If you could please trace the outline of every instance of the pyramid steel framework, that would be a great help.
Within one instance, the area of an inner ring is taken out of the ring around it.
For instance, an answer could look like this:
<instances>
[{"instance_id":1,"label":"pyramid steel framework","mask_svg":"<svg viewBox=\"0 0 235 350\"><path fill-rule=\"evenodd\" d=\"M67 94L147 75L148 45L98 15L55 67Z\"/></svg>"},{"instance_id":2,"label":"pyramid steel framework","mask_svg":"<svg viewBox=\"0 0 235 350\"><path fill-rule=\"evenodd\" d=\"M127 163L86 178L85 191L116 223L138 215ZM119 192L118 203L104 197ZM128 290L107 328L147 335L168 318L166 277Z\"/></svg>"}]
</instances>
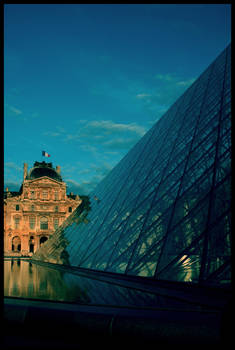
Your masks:
<instances>
[{"instance_id":1,"label":"pyramid steel framework","mask_svg":"<svg viewBox=\"0 0 235 350\"><path fill-rule=\"evenodd\" d=\"M90 195L90 210L78 207L66 221L35 255L35 259L79 267L116 273L153 277L157 279L212 284L230 283L231 279L231 146L231 46L229 45L129 152L95 189Z\"/></svg>"}]
</instances>

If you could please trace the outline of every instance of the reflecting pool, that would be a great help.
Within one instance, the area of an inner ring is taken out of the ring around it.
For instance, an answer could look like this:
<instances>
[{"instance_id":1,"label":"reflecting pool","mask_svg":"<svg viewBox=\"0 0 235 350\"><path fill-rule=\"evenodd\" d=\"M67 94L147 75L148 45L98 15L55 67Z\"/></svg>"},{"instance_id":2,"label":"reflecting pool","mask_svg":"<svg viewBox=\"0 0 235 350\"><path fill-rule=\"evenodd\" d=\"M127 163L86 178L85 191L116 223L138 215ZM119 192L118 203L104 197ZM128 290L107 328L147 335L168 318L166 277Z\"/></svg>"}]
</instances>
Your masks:
<instances>
[{"instance_id":1,"label":"reflecting pool","mask_svg":"<svg viewBox=\"0 0 235 350\"><path fill-rule=\"evenodd\" d=\"M7 297L13 297L70 302L80 304L97 305L112 306L160 308L163 307L174 307L187 308L188 304L183 301L176 300L170 297L159 295L156 293L142 291L135 288L125 287L115 284L98 280L59 270L55 268L39 265L26 260L18 259L6 259L4 262L4 295Z\"/></svg>"}]
</instances>

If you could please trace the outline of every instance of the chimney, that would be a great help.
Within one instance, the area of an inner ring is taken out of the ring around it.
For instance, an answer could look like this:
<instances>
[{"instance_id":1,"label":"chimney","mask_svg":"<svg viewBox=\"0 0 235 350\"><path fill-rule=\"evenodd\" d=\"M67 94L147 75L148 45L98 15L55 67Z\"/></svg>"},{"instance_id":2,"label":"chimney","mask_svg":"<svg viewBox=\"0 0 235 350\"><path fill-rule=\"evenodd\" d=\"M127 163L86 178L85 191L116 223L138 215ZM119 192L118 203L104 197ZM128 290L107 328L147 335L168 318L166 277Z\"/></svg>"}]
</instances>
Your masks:
<instances>
[{"instance_id":1,"label":"chimney","mask_svg":"<svg viewBox=\"0 0 235 350\"><path fill-rule=\"evenodd\" d=\"M56 166L56 170L59 175L61 171L61 167L60 166Z\"/></svg>"},{"instance_id":2,"label":"chimney","mask_svg":"<svg viewBox=\"0 0 235 350\"><path fill-rule=\"evenodd\" d=\"M27 175L28 164L26 163L24 163L24 169L23 167L24 170L23 175L23 179L24 181Z\"/></svg>"}]
</instances>

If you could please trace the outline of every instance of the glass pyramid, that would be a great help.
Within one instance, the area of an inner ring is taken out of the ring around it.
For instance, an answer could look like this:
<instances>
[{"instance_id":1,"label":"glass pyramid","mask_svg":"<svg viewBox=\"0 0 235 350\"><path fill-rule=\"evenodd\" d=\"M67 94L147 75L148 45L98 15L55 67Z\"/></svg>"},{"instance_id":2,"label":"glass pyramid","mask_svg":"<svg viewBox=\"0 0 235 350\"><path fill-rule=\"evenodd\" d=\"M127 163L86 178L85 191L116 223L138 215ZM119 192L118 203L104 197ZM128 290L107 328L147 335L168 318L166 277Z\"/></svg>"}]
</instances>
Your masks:
<instances>
[{"instance_id":1,"label":"glass pyramid","mask_svg":"<svg viewBox=\"0 0 235 350\"><path fill-rule=\"evenodd\" d=\"M35 254L33 258L55 263L116 273L153 277L157 279L212 284L230 283L231 277L230 259L231 255L231 214L230 210L231 194L231 48L230 44L129 152L95 189L89 196L90 201L77 208L48 241Z\"/></svg>"}]
</instances>

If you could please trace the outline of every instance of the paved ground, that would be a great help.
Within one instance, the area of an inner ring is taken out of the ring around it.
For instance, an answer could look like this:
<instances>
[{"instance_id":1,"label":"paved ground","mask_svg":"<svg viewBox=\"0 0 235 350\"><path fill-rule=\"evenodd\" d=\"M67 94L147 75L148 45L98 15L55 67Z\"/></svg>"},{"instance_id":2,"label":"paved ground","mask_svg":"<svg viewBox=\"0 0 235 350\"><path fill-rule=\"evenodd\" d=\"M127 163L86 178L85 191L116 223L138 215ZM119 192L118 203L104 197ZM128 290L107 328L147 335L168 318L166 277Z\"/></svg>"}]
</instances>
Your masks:
<instances>
[{"instance_id":1,"label":"paved ground","mask_svg":"<svg viewBox=\"0 0 235 350\"><path fill-rule=\"evenodd\" d=\"M85 348L94 341L98 344L112 348L116 346L123 347L122 344L129 342L139 348L150 348L154 345L187 345L194 348L205 346L214 348L218 345L221 347L225 339L221 337L222 328L221 319L221 314L212 311L198 312L193 311L155 310L131 308L106 307L49 302L33 301L11 298L6 298L5 302L4 343L3 349L15 349L21 348L28 349L35 348L66 349Z\"/></svg>"}]
</instances>

